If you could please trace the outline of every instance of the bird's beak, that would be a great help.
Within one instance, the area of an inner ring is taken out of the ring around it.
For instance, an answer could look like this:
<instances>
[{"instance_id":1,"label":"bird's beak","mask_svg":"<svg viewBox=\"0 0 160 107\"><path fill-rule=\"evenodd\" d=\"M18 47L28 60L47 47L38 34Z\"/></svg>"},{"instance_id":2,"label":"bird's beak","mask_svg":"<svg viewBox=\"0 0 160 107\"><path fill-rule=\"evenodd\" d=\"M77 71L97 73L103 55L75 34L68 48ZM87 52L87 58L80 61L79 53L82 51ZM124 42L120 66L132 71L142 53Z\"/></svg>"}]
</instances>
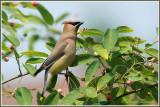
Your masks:
<instances>
[{"instance_id":1,"label":"bird's beak","mask_svg":"<svg viewBox=\"0 0 160 107\"><path fill-rule=\"evenodd\" d=\"M76 27L80 27L80 25L81 25L85 22L78 22L80 23L76 25Z\"/></svg>"}]
</instances>

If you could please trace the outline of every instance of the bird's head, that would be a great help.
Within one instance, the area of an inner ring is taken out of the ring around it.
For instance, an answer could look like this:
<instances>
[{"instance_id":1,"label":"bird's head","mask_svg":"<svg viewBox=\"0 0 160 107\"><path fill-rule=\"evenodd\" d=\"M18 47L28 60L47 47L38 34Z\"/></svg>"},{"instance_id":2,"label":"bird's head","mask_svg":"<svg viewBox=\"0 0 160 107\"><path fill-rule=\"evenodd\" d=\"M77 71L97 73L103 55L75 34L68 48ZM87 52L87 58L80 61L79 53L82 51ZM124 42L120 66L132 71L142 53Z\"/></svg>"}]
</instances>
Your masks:
<instances>
[{"instance_id":1,"label":"bird's head","mask_svg":"<svg viewBox=\"0 0 160 107\"><path fill-rule=\"evenodd\" d=\"M78 28L85 22L75 21L65 21L61 24L65 24L63 32L64 31L76 31L77 33Z\"/></svg>"}]
</instances>

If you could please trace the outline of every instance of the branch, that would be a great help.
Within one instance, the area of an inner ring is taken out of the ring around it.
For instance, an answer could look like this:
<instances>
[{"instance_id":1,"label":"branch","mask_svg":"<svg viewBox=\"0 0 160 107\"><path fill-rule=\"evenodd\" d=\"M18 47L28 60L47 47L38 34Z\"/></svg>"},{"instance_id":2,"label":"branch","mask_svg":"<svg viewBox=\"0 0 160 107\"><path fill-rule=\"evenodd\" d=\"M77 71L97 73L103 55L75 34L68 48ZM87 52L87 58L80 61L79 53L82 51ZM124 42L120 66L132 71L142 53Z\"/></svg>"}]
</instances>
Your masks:
<instances>
[{"instance_id":1,"label":"branch","mask_svg":"<svg viewBox=\"0 0 160 107\"><path fill-rule=\"evenodd\" d=\"M143 90L143 88L142 88L135 90L121 95L120 96L115 98L115 99L112 100L115 101L127 95L138 92ZM158 83L150 86L148 86L148 88L152 88L153 87L158 86ZM111 103L111 101L108 102L103 105L107 105Z\"/></svg>"},{"instance_id":2,"label":"branch","mask_svg":"<svg viewBox=\"0 0 160 107\"><path fill-rule=\"evenodd\" d=\"M26 73L25 73L21 75L19 75L10 79L5 81L5 82L2 83L2 85L8 82L18 78L29 74L27 71Z\"/></svg>"}]
</instances>

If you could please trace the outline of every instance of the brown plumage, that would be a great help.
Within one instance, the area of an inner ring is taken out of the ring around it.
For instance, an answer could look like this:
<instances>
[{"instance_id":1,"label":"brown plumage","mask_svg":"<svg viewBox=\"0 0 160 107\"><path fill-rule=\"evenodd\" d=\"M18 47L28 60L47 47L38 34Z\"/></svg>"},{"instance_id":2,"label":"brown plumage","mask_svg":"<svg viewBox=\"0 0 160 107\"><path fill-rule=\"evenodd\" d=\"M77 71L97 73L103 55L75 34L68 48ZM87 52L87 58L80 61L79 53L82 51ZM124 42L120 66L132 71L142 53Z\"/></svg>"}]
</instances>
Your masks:
<instances>
[{"instance_id":1,"label":"brown plumage","mask_svg":"<svg viewBox=\"0 0 160 107\"><path fill-rule=\"evenodd\" d=\"M76 43L77 31L81 24L83 24L83 22L73 21L66 21L61 24L65 24L64 27L63 32L56 44L52 52L51 53L41 66L35 73L34 76L35 76L41 71L45 69L45 75L44 88L42 94L42 98L46 88L47 88L50 81L53 76L58 74L68 67L73 61L75 57L76 53Z\"/></svg>"}]
</instances>

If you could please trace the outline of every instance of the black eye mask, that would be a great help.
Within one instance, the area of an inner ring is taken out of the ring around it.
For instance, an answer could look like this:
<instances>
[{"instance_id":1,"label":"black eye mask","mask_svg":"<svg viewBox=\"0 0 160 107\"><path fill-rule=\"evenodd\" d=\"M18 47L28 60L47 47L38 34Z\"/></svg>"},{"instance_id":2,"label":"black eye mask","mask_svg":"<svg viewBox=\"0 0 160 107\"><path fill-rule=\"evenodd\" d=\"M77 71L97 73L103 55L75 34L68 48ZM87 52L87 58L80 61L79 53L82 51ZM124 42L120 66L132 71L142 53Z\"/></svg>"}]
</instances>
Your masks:
<instances>
[{"instance_id":1,"label":"black eye mask","mask_svg":"<svg viewBox=\"0 0 160 107\"><path fill-rule=\"evenodd\" d=\"M80 22L70 22L72 23L68 23L74 26L78 25Z\"/></svg>"}]
</instances>

